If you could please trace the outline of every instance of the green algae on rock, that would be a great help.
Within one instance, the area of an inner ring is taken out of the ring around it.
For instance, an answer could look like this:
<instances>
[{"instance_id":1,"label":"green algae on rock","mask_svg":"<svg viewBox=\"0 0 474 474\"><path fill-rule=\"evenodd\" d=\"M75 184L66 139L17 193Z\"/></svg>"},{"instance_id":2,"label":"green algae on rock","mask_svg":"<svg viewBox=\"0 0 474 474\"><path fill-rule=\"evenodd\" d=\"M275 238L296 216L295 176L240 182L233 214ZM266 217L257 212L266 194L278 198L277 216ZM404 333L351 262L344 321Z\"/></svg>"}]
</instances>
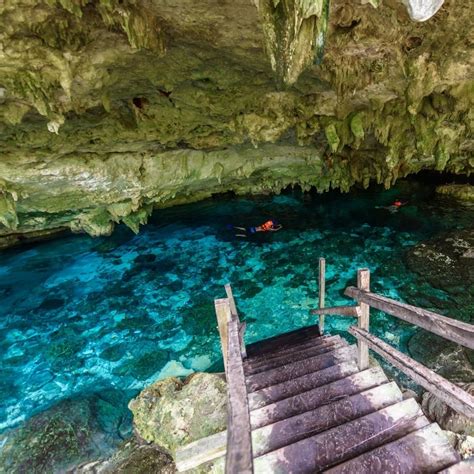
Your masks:
<instances>
[{"instance_id":1,"label":"green algae on rock","mask_svg":"<svg viewBox=\"0 0 474 474\"><path fill-rule=\"evenodd\" d=\"M65 469L90 457L98 454L98 447L93 437L94 430L90 405L85 401L65 401L50 410L35 416L26 422L26 424L1 436L3 446L0 452L0 471L12 473L50 473Z\"/></svg>"},{"instance_id":2,"label":"green algae on rock","mask_svg":"<svg viewBox=\"0 0 474 474\"><path fill-rule=\"evenodd\" d=\"M75 468L72 472L76 474L113 474L117 473L124 474L148 474L152 473L169 474L174 474L176 471L172 459L167 455L152 445L140 444L134 437L130 440L124 442L110 458L103 460L91 461Z\"/></svg>"},{"instance_id":3,"label":"green algae on rock","mask_svg":"<svg viewBox=\"0 0 474 474\"><path fill-rule=\"evenodd\" d=\"M174 457L176 449L189 443L221 431L225 430L227 417L227 397L226 384L222 377L215 374L197 373L190 376L183 382L176 378L168 378L154 383L143 390L129 405L134 417L134 426L137 434L143 439L154 444L167 451Z\"/></svg>"}]
</instances>

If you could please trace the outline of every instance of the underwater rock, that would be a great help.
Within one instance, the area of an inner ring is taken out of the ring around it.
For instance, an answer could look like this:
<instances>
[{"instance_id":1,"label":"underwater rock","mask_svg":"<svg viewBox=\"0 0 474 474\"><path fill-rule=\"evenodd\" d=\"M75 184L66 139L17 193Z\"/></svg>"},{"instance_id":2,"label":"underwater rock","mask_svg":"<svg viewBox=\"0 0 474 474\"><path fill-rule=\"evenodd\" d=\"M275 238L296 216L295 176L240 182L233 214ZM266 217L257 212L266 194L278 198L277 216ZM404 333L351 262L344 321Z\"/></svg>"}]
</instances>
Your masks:
<instances>
[{"instance_id":1,"label":"underwater rock","mask_svg":"<svg viewBox=\"0 0 474 474\"><path fill-rule=\"evenodd\" d=\"M474 351L470 350L425 330L419 329L410 339L408 343L408 349L411 356L440 375L454 382L461 383L471 382L474 378Z\"/></svg>"},{"instance_id":2,"label":"underwater rock","mask_svg":"<svg viewBox=\"0 0 474 474\"><path fill-rule=\"evenodd\" d=\"M95 429L91 407L87 401L83 400L71 401L67 400L60 403L53 408L31 418L23 425L0 436L3 447L0 452L0 471L11 473L47 473L63 470L73 465L98 455L99 449L97 441L94 437Z\"/></svg>"},{"instance_id":3,"label":"underwater rock","mask_svg":"<svg viewBox=\"0 0 474 474\"><path fill-rule=\"evenodd\" d=\"M465 298L472 298L474 294L474 228L458 231L454 231L421 243L412 248L407 254L407 262L410 269L424 278L431 284L436 287L452 293L462 293Z\"/></svg>"},{"instance_id":4,"label":"underwater rock","mask_svg":"<svg viewBox=\"0 0 474 474\"><path fill-rule=\"evenodd\" d=\"M162 474L172 474L176 472L173 461L169 456L161 451L155 445L140 444L134 437L130 440L124 442L110 458L103 460L91 461L79 466L72 471L75 474L113 474L118 473L141 474L159 473Z\"/></svg>"},{"instance_id":5,"label":"underwater rock","mask_svg":"<svg viewBox=\"0 0 474 474\"><path fill-rule=\"evenodd\" d=\"M463 435L474 436L474 421L470 420L465 416L456 412L433 394L425 391L422 398L422 408L429 418L438 423L442 429L448 430ZM461 385L464 390L471 394L474 394L474 383L469 383Z\"/></svg>"},{"instance_id":6,"label":"underwater rock","mask_svg":"<svg viewBox=\"0 0 474 474\"><path fill-rule=\"evenodd\" d=\"M204 437L225 430L227 417L227 399L226 384L220 375L205 373L197 373L190 376L183 382L176 378L169 378L154 383L143 390L135 399L130 402L129 407L134 416L134 425L136 433L144 440L154 443L168 452L173 456L177 448Z\"/></svg>"},{"instance_id":7,"label":"underwater rock","mask_svg":"<svg viewBox=\"0 0 474 474\"><path fill-rule=\"evenodd\" d=\"M450 184L448 185L438 186L435 191L439 194L450 196L455 198L461 201L465 201L474 202L474 186L467 184Z\"/></svg>"}]
</instances>

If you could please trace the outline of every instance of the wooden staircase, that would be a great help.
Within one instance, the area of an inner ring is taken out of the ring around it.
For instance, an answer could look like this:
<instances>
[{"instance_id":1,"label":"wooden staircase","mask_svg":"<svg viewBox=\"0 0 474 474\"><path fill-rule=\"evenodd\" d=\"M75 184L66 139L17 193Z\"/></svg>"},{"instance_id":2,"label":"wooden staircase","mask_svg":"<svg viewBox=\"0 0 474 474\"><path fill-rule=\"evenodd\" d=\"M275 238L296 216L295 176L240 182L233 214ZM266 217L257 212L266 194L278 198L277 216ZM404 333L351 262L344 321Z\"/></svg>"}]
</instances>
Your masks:
<instances>
[{"instance_id":1,"label":"wooden staircase","mask_svg":"<svg viewBox=\"0 0 474 474\"><path fill-rule=\"evenodd\" d=\"M329 472L365 472L376 473L399 472L435 472L459 462L459 458L438 426L429 422L414 399L403 400L402 393L395 383L388 380L379 366L359 371L357 365L357 350L339 337L319 336L318 325L247 346L247 359L244 364L250 412L254 472L269 473L277 472L292 473L320 472L332 468ZM409 469L400 470L401 465Z\"/></svg>"},{"instance_id":2,"label":"wooden staircase","mask_svg":"<svg viewBox=\"0 0 474 474\"><path fill-rule=\"evenodd\" d=\"M441 428L426 418L415 399L404 397L396 383L388 380L380 366L369 364L368 347L379 353L422 385L470 418L474 418L474 398L448 381L382 342L368 333L368 305L323 309L328 314L339 314L359 318L358 327L349 330L358 340L358 345L350 345L341 336L320 335L320 325L313 325L248 345L243 344L244 325L240 324L231 289L226 286L228 298L216 300L216 310L228 383L228 430L190 444L176 452L176 465L180 473L200 466L199 472L225 472L229 474L266 473L306 473L323 472L357 474L442 473L474 472L474 464L460 460ZM445 317L419 309L384 299L392 306L384 310L399 317L410 315L423 318L420 325L432 324L432 332L445 332L445 337L459 340L470 348L474 343L474 327ZM374 298L367 287L360 298ZM382 304L378 295L374 304Z\"/></svg>"}]
</instances>

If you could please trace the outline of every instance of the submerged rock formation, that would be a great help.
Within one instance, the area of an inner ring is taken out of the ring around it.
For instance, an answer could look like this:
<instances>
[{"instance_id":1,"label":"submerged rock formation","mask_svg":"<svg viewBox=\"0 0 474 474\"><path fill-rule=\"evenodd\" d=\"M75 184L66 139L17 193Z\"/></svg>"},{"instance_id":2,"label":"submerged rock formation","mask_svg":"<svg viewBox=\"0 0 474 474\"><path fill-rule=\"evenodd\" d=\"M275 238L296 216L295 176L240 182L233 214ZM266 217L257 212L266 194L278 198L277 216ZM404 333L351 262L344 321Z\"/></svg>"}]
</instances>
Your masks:
<instances>
[{"instance_id":1,"label":"submerged rock formation","mask_svg":"<svg viewBox=\"0 0 474 474\"><path fill-rule=\"evenodd\" d=\"M367 186L371 180L390 186L397 178L426 168L468 174L474 169L472 130L473 68L471 62L473 30L470 2L411 0L351 0L290 0L184 1L110 0L4 0L0 6L0 235L9 235L12 242L18 241L17 234L65 228L97 235L110 234L116 222L123 222L136 232L154 208L195 200L228 190L238 193L278 191L287 185L315 186L320 192L334 187L347 191L355 182Z\"/></svg>"},{"instance_id":2,"label":"submerged rock formation","mask_svg":"<svg viewBox=\"0 0 474 474\"><path fill-rule=\"evenodd\" d=\"M35 416L19 428L3 434L0 439L0 444L2 448L0 452L0 472L19 473L27 472L32 473L63 472L77 463L99 454L98 440L95 433L96 429L90 406L86 401L64 401L52 409Z\"/></svg>"}]
</instances>

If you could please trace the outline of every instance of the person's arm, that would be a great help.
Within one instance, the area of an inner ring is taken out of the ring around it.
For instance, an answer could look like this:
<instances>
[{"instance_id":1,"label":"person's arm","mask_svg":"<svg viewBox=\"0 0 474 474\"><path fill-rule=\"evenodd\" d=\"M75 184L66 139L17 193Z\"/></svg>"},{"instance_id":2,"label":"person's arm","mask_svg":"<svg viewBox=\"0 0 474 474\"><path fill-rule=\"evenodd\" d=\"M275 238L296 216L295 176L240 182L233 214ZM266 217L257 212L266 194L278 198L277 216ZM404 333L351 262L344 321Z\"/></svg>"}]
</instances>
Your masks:
<instances>
[{"instance_id":1,"label":"person's arm","mask_svg":"<svg viewBox=\"0 0 474 474\"><path fill-rule=\"evenodd\" d=\"M276 231L280 230L283 226L280 224L276 225L278 226L272 226L274 227L270 228L270 231Z\"/></svg>"}]
</instances>

